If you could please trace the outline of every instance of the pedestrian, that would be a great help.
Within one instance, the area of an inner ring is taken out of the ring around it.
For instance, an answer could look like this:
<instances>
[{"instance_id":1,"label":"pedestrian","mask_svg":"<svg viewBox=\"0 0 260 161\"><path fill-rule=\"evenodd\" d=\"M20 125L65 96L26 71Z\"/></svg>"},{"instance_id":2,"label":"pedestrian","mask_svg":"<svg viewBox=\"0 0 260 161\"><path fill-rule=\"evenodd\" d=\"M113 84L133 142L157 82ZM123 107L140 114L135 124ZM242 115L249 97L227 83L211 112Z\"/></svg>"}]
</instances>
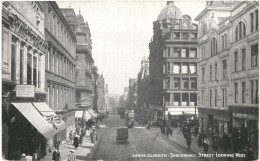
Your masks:
<instances>
[{"instance_id":1,"label":"pedestrian","mask_svg":"<svg viewBox=\"0 0 260 161\"><path fill-rule=\"evenodd\" d=\"M34 158L27 153L26 158L25 156L26 161L32 161L33 159Z\"/></svg>"},{"instance_id":2,"label":"pedestrian","mask_svg":"<svg viewBox=\"0 0 260 161\"><path fill-rule=\"evenodd\" d=\"M73 134L72 129L69 134L69 138L67 142L72 142L73 138Z\"/></svg>"},{"instance_id":3,"label":"pedestrian","mask_svg":"<svg viewBox=\"0 0 260 161\"><path fill-rule=\"evenodd\" d=\"M76 161L76 157L74 153L75 151L74 150L70 150L70 152L68 156L68 161Z\"/></svg>"},{"instance_id":4,"label":"pedestrian","mask_svg":"<svg viewBox=\"0 0 260 161\"><path fill-rule=\"evenodd\" d=\"M95 128L93 127L90 133L91 140L92 144L94 142Z\"/></svg>"},{"instance_id":5,"label":"pedestrian","mask_svg":"<svg viewBox=\"0 0 260 161\"><path fill-rule=\"evenodd\" d=\"M55 149L53 153L52 160L56 161L60 161L60 153L58 149L57 148L56 146Z\"/></svg>"},{"instance_id":6,"label":"pedestrian","mask_svg":"<svg viewBox=\"0 0 260 161\"><path fill-rule=\"evenodd\" d=\"M253 160L253 153L252 149L247 146L245 146L243 150L244 155L245 153L245 158L243 158L243 161L249 161Z\"/></svg>"},{"instance_id":7,"label":"pedestrian","mask_svg":"<svg viewBox=\"0 0 260 161\"><path fill-rule=\"evenodd\" d=\"M80 130L80 126L78 126L77 125L76 130L77 135L79 135Z\"/></svg>"},{"instance_id":8,"label":"pedestrian","mask_svg":"<svg viewBox=\"0 0 260 161\"><path fill-rule=\"evenodd\" d=\"M178 127L177 131L177 135L180 134L181 130L180 124L179 121L177 127L178 125L177 129Z\"/></svg>"},{"instance_id":9,"label":"pedestrian","mask_svg":"<svg viewBox=\"0 0 260 161\"><path fill-rule=\"evenodd\" d=\"M81 133L79 139L79 145L82 145L83 137L84 137L84 133Z\"/></svg>"},{"instance_id":10,"label":"pedestrian","mask_svg":"<svg viewBox=\"0 0 260 161\"><path fill-rule=\"evenodd\" d=\"M218 150L219 138L217 134L214 134L213 139L213 143L212 147L214 151L217 151Z\"/></svg>"},{"instance_id":11,"label":"pedestrian","mask_svg":"<svg viewBox=\"0 0 260 161\"><path fill-rule=\"evenodd\" d=\"M186 130L186 140L188 148L187 148L189 151L191 144L191 130L192 129L188 128Z\"/></svg>"},{"instance_id":12,"label":"pedestrian","mask_svg":"<svg viewBox=\"0 0 260 161\"><path fill-rule=\"evenodd\" d=\"M222 145L224 149L224 150L226 153L228 146L229 148L230 140L227 134L225 132L223 135L222 141Z\"/></svg>"},{"instance_id":13,"label":"pedestrian","mask_svg":"<svg viewBox=\"0 0 260 161\"><path fill-rule=\"evenodd\" d=\"M33 154L33 161L40 161L40 158L37 152Z\"/></svg>"},{"instance_id":14,"label":"pedestrian","mask_svg":"<svg viewBox=\"0 0 260 161\"><path fill-rule=\"evenodd\" d=\"M59 138L56 142L55 146L59 152L59 148L61 141Z\"/></svg>"},{"instance_id":15,"label":"pedestrian","mask_svg":"<svg viewBox=\"0 0 260 161\"><path fill-rule=\"evenodd\" d=\"M207 137L205 136L207 135L204 135L203 144L204 148L204 152L207 154L210 143Z\"/></svg>"},{"instance_id":16,"label":"pedestrian","mask_svg":"<svg viewBox=\"0 0 260 161\"><path fill-rule=\"evenodd\" d=\"M20 160L22 161L26 161L26 156L24 152L21 156Z\"/></svg>"},{"instance_id":17,"label":"pedestrian","mask_svg":"<svg viewBox=\"0 0 260 161\"><path fill-rule=\"evenodd\" d=\"M198 140L198 146L201 147L203 143L203 138L202 134L199 133Z\"/></svg>"},{"instance_id":18,"label":"pedestrian","mask_svg":"<svg viewBox=\"0 0 260 161\"><path fill-rule=\"evenodd\" d=\"M74 140L73 144L75 148L76 150L79 145L79 136L76 134L74 138Z\"/></svg>"}]
</instances>

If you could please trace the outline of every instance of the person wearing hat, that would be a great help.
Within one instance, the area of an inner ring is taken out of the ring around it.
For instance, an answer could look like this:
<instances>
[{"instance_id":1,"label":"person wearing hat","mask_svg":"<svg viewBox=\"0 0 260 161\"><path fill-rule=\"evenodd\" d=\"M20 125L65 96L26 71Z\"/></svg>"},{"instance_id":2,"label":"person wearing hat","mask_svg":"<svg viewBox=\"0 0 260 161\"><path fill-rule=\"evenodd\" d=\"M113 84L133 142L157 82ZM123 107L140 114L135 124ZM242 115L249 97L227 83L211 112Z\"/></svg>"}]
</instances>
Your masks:
<instances>
[{"instance_id":1,"label":"person wearing hat","mask_svg":"<svg viewBox=\"0 0 260 161\"><path fill-rule=\"evenodd\" d=\"M76 161L75 151L72 149L71 149L69 154L68 157L68 161Z\"/></svg>"},{"instance_id":2,"label":"person wearing hat","mask_svg":"<svg viewBox=\"0 0 260 161\"><path fill-rule=\"evenodd\" d=\"M73 144L75 148L76 150L79 145L79 136L76 134L74 138L74 140Z\"/></svg>"},{"instance_id":3,"label":"person wearing hat","mask_svg":"<svg viewBox=\"0 0 260 161\"><path fill-rule=\"evenodd\" d=\"M24 152L21 156L20 160L22 161L26 161L26 156Z\"/></svg>"},{"instance_id":4,"label":"person wearing hat","mask_svg":"<svg viewBox=\"0 0 260 161\"><path fill-rule=\"evenodd\" d=\"M56 146L55 145L55 149L53 153L52 160L56 161L60 161L60 153Z\"/></svg>"}]
</instances>

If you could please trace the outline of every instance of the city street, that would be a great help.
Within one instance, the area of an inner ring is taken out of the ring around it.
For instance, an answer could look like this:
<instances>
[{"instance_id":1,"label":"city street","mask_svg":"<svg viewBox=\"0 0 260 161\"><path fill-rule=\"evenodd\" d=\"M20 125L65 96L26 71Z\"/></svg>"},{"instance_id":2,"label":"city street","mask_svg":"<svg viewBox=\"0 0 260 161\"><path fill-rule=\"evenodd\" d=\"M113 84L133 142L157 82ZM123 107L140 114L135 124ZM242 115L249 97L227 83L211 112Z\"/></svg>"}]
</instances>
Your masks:
<instances>
[{"instance_id":1,"label":"city street","mask_svg":"<svg viewBox=\"0 0 260 161\"><path fill-rule=\"evenodd\" d=\"M129 143L116 143L116 132L118 127L125 127L125 120L120 118L116 115L112 115L107 119L102 122L102 125L99 131L101 137L99 142L95 153L93 157L94 160L173 160L172 154L193 154L182 147L174 143L166 138L160 134L158 136L159 128L154 128L148 130L143 126L141 126L136 123L134 128L128 128L129 139ZM174 156L174 160L199 160L203 160L203 158L199 158L183 157L179 158Z\"/></svg>"}]
</instances>

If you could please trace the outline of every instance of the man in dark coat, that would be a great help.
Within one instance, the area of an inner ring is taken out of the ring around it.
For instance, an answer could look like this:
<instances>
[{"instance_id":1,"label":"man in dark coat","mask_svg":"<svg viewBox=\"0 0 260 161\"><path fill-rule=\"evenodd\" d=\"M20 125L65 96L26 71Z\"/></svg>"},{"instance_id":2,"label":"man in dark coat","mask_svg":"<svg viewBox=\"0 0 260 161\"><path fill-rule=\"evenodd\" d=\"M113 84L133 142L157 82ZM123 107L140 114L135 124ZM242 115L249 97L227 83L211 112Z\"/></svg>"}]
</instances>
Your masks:
<instances>
[{"instance_id":1,"label":"man in dark coat","mask_svg":"<svg viewBox=\"0 0 260 161\"><path fill-rule=\"evenodd\" d=\"M54 149L52 160L56 161L60 161L60 153L58 149L56 148L58 147L55 147L55 151Z\"/></svg>"},{"instance_id":2,"label":"man in dark coat","mask_svg":"<svg viewBox=\"0 0 260 161\"><path fill-rule=\"evenodd\" d=\"M204 151L206 154L207 154L210 143L207 137L206 136L205 134L204 137L203 143Z\"/></svg>"},{"instance_id":3,"label":"man in dark coat","mask_svg":"<svg viewBox=\"0 0 260 161\"><path fill-rule=\"evenodd\" d=\"M75 135L73 144L75 148L76 150L79 145L79 136L77 135Z\"/></svg>"}]
</instances>

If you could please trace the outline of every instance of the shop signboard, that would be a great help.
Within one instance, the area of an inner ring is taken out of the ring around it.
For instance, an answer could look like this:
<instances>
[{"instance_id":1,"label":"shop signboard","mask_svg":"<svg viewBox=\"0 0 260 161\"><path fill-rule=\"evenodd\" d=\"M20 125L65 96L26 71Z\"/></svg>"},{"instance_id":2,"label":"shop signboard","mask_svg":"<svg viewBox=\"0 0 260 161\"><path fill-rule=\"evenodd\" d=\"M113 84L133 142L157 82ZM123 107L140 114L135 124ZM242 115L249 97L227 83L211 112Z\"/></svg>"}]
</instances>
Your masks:
<instances>
[{"instance_id":1,"label":"shop signboard","mask_svg":"<svg viewBox=\"0 0 260 161\"><path fill-rule=\"evenodd\" d=\"M34 85L17 85L16 88L16 97L21 97L34 98L35 96L35 89Z\"/></svg>"}]
</instances>

